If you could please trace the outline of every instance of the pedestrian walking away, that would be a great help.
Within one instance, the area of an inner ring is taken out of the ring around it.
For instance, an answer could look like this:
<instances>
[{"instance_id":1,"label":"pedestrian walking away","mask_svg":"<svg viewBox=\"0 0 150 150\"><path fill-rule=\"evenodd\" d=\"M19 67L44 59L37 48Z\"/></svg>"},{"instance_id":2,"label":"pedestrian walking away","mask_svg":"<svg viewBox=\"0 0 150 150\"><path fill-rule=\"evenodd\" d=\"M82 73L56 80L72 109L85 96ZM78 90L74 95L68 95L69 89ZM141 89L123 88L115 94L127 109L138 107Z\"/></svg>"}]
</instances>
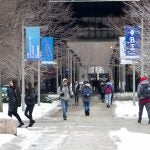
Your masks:
<instances>
[{"instance_id":1,"label":"pedestrian walking away","mask_svg":"<svg viewBox=\"0 0 150 150\"><path fill-rule=\"evenodd\" d=\"M84 107L85 115L85 116L89 116L90 114L90 101L92 92L92 88L90 84L86 81L84 81L83 86L81 91L82 95L83 107Z\"/></svg>"},{"instance_id":2,"label":"pedestrian walking away","mask_svg":"<svg viewBox=\"0 0 150 150\"><path fill-rule=\"evenodd\" d=\"M104 102L105 98L105 90L104 92L105 82L103 81L101 81L100 89L101 101Z\"/></svg>"},{"instance_id":3,"label":"pedestrian walking away","mask_svg":"<svg viewBox=\"0 0 150 150\"><path fill-rule=\"evenodd\" d=\"M12 116L12 115L16 117L19 123L18 127L20 127L24 125L24 124L17 111L18 107L22 106L21 105L21 97L19 88L17 82L17 80L13 79L11 81L10 79L8 93L8 99L9 97L8 102L8 114L11 118Z\"/></svg>"},{"instance_id":4,"label":"pedestrian walking away","mask_svg":"<svg viewBox=\"0 0 150 150\"><path fill-rule=\"evenodd\" d=\"M79 102L79 93L80 85L78 81L76 81L74 87L74 92L75 102L75 106L78 106Z\"/></svg>"},{"instance_id":5,"label":"pedestrian walking away","mask_svg":"<svg viewBox=\"0 0 150 150\"><path fill-rule=\"evenodd\" d=\"M34 107L37 102L37 95L35 91L32 87L31 83L29 83L31 82L27 83L26 88L25 103L26 104L25 115L30 121L28 126L26 127L32 127L35 122L35 119L34 121L32 115Z\"/></svg>"},{"instance_id":6,"label":"pedestrian walking away","mask_svg":"<svg viewBox=\"0 0 150 150\"><path fill-rule=\"evenodd\" d=\"M107 106L107 108L110 108L112 97L112 93L113 89L112 82L111 84L110 79L107 79L105 85L104 89L105 93L105 99Z\"/></svg>"},{"instance_id":7,"label":"pedestrian walking away","mask_svg":"<svg viewBox=\"0 0 150 150\"><path fill-rule=\"evenodd\" d=\"M137 89L137 93L139 101L139 114L138 123L141 123L143 111L144 105L146 108L146 109L148 116L149 119L148 124L150 124L150 85L147 77L146 76L142 76L140 79L140 82Z\"/></svg>"},{"instance_id":8,"label":"pedestrian walking away","mask_svg":"<svg viewBox=\"0 0 150 150\"><path fill-rule=\"evenodd\" d=\"M58 92L61 100L63 115L63 119L66 120L67 120L67 116L68 106L68 100L73 97L73 92L71 87L68 83L68 81L65 77L63 80L63 84L59 87Z\"/></svg>"}]
</instances>

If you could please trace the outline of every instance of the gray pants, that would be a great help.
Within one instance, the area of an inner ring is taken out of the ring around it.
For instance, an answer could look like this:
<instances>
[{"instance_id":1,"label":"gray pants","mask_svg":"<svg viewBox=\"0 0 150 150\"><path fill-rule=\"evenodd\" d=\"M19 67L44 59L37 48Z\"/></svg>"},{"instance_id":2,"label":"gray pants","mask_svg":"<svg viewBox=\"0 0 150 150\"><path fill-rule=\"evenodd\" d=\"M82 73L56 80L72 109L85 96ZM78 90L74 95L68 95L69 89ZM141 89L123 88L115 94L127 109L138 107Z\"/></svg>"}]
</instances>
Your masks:
<instances>
[{"instance_id":1,"label":"gray pants","mask_svg":"<svg viewBox=\"0 0 150 150\"><path fill-rule=\"evenodd\" d=\"M150 102L146 103L139 103L139 119L142 119L143 109L145 105L147 112L149 120L150 120Z\"/></svg>"}]
</instances>

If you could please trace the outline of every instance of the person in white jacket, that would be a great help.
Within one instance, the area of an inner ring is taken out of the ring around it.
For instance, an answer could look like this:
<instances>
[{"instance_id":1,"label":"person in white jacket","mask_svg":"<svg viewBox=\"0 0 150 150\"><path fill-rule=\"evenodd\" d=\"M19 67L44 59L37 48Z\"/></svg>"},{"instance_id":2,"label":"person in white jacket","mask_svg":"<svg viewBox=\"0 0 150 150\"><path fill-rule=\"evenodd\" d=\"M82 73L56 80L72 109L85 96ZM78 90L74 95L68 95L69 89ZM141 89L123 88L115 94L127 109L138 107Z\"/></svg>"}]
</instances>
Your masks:
<instances>
[{"instance_id":1,"label":"person in white jacket","mask_svg":"<svg viewBox=\"0 0 150 150\"><path fill-rule=\"evenodd\" d=\"M67 116L68 106L68 100L73 97L73 92L71 87L68 83L68 81L65 77L63 80L63 84L59 87L58 91L61 101L63 113L63 119L66 120L67 120Z\"/></svg>"}]
</instances>

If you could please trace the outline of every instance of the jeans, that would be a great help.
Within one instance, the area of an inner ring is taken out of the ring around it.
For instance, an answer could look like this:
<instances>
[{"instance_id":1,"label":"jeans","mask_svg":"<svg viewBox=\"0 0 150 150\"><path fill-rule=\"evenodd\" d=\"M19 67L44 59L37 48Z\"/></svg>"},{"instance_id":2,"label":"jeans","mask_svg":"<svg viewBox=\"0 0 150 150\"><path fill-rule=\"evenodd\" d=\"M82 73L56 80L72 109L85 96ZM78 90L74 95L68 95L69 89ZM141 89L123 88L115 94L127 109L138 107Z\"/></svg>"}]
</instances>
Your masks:
<instances>
[{"instance_id":1,"label":"jeans","mask_svg":"<svg viewBox=\"0 0 150 150\"><path fill-rule=\"evenodd\" d=\"M145 105L146 109L148 115L149 121L150 119L150 103L149 102L147 103L139 103L139 119L142 119L143 109Z\"/></svg>"},{"instance_id":2,"label":"jeans","mask_svg":"<svg viewBox=\"0 0 150 150\"><path fill-rule=\"evenodd\" d=\"M105 100L107 104L107 105L111 105L111 102L112 94L105 94Z\"/></svg>"},{"instance_id":3,"label":"jeans","mask_svg":"<svg viewBox=\"0 0 150 150\"><path fill-rule=\"evenodd\" d=\"M85 102L87 101L83 102L83 104L85 112L90 110L90 102Z\"/></svg>"},{"instance_id":4,"label":"jeans","mask_svg":"<svg viewBox=\"0 0 150 150\"><path fill-rule=\"evenodd\" d=\"M62 108L63 112L63 118L66 119L67 117L68 104L68 100L61 99Z\"/></svg>"},{"instance_id":5,"label":"jeans","mask_svg":"<svg viewBox=\"0 0 150 150\"><path fill-rule=\"evenodd\" d=\"M27 105L26 109L25 110L25 116L30 119L30 123L34 122L33 121L32 114L34 106L35 105Z\"/></svg>"},{"instance_id":6,"label":"jeans","mask_svg":"<svg viewBox=\"0 0 150 150\"><path fill-rule=\"evenodd\" d=\"M79 101L79 97L78 94L75 94L75 105L78 105Z\"/></svg>"}]
</instances>

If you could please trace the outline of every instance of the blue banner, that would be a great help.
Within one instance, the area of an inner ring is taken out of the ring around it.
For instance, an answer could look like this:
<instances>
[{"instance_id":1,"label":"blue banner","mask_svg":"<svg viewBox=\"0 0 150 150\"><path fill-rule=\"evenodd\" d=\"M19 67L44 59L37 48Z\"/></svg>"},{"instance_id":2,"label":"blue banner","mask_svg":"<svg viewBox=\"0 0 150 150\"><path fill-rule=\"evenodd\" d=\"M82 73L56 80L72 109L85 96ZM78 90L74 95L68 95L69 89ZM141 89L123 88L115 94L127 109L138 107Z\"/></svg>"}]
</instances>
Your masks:
<instances>
[{"instance_id":1,"label":"blue banner","mask_svg":"<svg viewBox=\"0 0 150 150\"><path fill-rule=\"evenodd\" d=\"M53 64L53 38L51 37L42 37L42 64Z\"/></svg>"},{"instance_id":2,"label":"blue banner","mask_svg":"<svg viewBox=\"0 0 150 150\"><path fill-rule=\"evenodd\" d=\"M125 54L128 59L139 59L140 57L141 46L140 42L141 28L138 26L125 26L125 31L124 29L125 35L125 39L126 49Z\"/></svg>"},{"instance_id":3,"label":"blue banner","mask_svg":"<svg viewBox=\"0 0 150 150\"><path fill-rule=\"evenodd\" d=\"M40 27L26 27L26 59L29 60L39 60L40 58Z\"/></svg>"}]
</instances>

